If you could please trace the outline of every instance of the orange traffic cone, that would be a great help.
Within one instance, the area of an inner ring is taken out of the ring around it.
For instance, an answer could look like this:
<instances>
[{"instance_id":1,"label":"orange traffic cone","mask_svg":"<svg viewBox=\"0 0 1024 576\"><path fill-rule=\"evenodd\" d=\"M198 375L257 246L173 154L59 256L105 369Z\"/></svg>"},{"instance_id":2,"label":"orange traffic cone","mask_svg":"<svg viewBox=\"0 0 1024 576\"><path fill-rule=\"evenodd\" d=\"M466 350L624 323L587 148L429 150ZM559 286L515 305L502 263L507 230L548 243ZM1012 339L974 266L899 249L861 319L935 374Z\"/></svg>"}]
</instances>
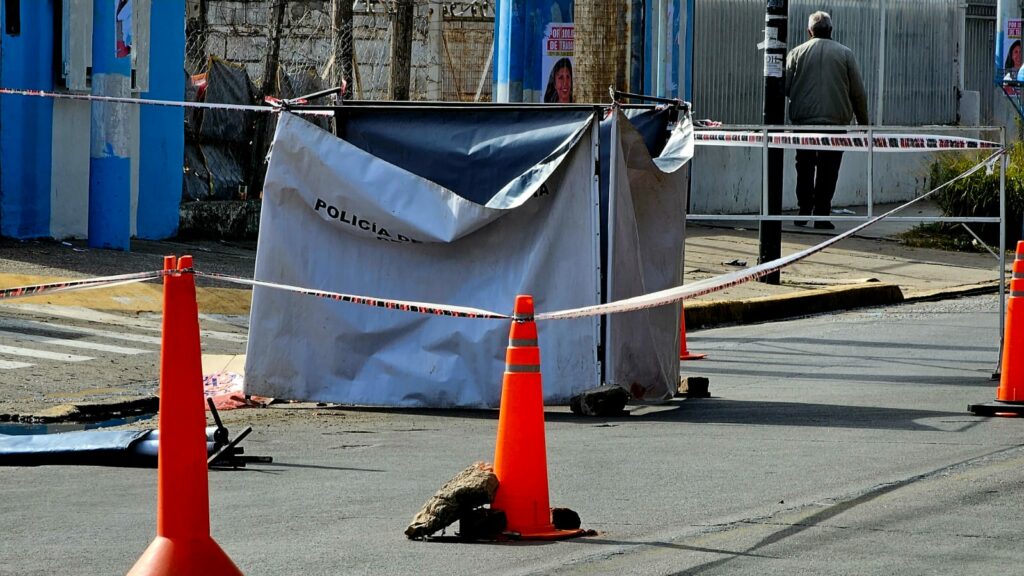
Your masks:
<instances>
[{"instance_id":1,"label":"orange traffic cone","mask_svg":"<svg viewBox=\"0 0 1024 576\"><path fill-rule=\"evenodd\" d=\"M514 319L510 331L502 389L494 467L499 484L492 508L504 511L507 519L507 531L517 533L524 539L554 540L581 535L583 530L561 530L554 528L549 504L542 386L536 324L533 320L534 310L532 296L519 295L515 300Z\"/></svg>"},{"instance_id":2,"label":"orange traffic cone","mask_svg":"<svg viewBox=\"0 0 1024 576\"><path fill-rule=\"evenodd\" d=\"M160 367L160 391L157 520L157 536L129 572L129 576L202 574L215 576L243 574L210 535L205 406L204 408L198 314L193 273L182 271L192 267L192 256L184 256L176 263L173 255L164 259L164 269L176 272L164 277L164 298L162 340Z\"/></svg>"},{"instance_id":3,"label":"orange traffic cone","mask_svg":"<svg viewBox=\"0 0 1024 576\"><path fill-rule=\"evenodd\" d=\"M1009 298L1007 304L1002 352L1000 382L995 401L983 404L969 405L969 411L978 415L1014 416L1024 414L1024 240L1017 243L1015 260L1013 264Z\"/></svg>"},{"instance_id":4,"label":"orange traffic cone","mask_svg":"<svg viewBox=\"0 0 1024 576\"><path fill-rule=\"evenodd\" d=\"M706 354L695 354L688 351L686 336L685 313L685 308L682 301L680 301L680 360L691 360L702 359L706 357Z\"/></svg>"}]
</instances>

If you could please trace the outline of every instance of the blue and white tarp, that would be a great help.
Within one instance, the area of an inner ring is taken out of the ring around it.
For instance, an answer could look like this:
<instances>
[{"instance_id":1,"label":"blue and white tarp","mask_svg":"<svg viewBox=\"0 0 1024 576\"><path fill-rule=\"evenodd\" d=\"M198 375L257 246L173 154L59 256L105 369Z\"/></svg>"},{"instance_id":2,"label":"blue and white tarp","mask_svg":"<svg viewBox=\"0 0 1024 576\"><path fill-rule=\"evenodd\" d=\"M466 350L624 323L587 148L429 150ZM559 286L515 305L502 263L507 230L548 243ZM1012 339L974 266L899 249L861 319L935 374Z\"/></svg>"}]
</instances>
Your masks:
<instances>
[{"instance_id":1,"label":"blue and white tarp","mask_svg":"<svg viewBox=\"0 0 1024 576\"><path fill-rule=\"evenodd\" d=\"M591 108L482 110L350 109L338 117L338 137L290 114L280 116L265 184L256 269L256 280L373 297L457 305L510 313L516 294L532 294L538 313L602 303L598 122ZM431 316L337 302L258 286L254 290L246 368L246 393L271 397L352 404L418 407L496 407L499 403L509 325L507 321ZM678 361L678 307L670 306L623 316L612 325L611 347L602 347L602 320L596 317L538 323L545 402L554 405L602 382L602 361L615 367L615 382L643 391L643 399L664 399L676 391L679 369L668 367L667 358ZM635 222L614 228L625 236L614 244L615 262L631 262L622 276L614 270L608 280L616 293L630 294L678 285L686 191L677 178L658 169L639 136L618 114L624 136L616 157L626 174L610 191L619 218L652 218L653 226ZM687 121L679 125L664 147L685 163L679 143L687 140L692 156L692 134ZM646 189L634 196L628 185L638 175ZM651 257L643 253L648 248L672 252ZM673 231L662 239L658 230Z\"/></svg>"}]
</instances>

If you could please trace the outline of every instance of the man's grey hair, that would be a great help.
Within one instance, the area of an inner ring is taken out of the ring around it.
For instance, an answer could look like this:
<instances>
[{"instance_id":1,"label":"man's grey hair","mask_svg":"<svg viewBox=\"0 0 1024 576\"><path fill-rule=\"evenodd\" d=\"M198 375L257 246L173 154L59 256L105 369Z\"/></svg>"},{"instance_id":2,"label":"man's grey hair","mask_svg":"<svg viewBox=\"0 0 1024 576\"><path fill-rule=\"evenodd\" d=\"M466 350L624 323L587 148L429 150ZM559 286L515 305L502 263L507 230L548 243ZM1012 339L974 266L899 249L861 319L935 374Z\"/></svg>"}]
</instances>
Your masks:
<instances>
[{"instance_id":1,"label":"man's grey hair","mask_svg":"<svg viewBox=\"0 0 1024 576\"><path fill-rule=\"evenodd\" d=\"M832 28L832 21L830 16L827 12L821 11L816 11L809 16L808 23L808 29L814 37L822 37L827 38L831 36Z\"/></svg>"}]
</instances>

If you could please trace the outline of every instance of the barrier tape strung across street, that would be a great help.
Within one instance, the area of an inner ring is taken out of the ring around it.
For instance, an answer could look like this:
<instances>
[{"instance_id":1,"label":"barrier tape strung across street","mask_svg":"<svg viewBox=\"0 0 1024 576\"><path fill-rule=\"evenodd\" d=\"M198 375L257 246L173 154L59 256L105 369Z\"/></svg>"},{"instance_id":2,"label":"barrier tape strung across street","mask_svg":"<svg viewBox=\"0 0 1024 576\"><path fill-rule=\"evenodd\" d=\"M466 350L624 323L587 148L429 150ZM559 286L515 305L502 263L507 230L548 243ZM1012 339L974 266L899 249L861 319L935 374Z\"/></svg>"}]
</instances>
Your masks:
<instances>
[{"instance_id":1,"label":"barrier tape strung across street","mask_svg":"<svg viewBox=\"0 0 1024 576\"><path fill-rule=\"evenodd\" d=\"M305 110L301 108L287 108L287 101L273 100L278 105L265 106L204 102L175 101L137 98L105 96L86 94L49 92L38 90L27 90L4 88L0 88L0 94L50 98L72 100L94 101L114 103L152 105L170 107L216 109L259 112L278 112L287 109L290 113L323 116L333 116L333 111L327 110Z\"/></svg>"},{"instance_id":2,"label":"barrier tape strung across street","mask_svg":"<svg viewBox=\"0 0 1024 576\"><path fill-rule=\"evenodd\" d=\"M870 136L867 132L832 133L768 132L768 144L769 148L850 151L867 151L871 149L880 152L929 152L951 150L993 150L1001 148L999 143L978 139L962 137L917 134L875 133ZM695 144L707 146L742 147L758 147L763 146L764 133L757 131L695 130L694 135Z\"/></svg>"},{"instance_id":3,"label":"barrier tape strung across street","mask_svg":"<svg viewBox=\"0 0 1024 576\"><path fill-rule=\"evenodd\" d=\"M917 202L924 199L957 181L966 178L995 161L1006 150L1000 149L971 168L945 183L908 202L821 243L791 255L783 257L746 269L660 291L609 303L555 312L541 313L534 316L537 321L546 320L567 319L640 310L668 304L683 300L705 295L763 277L821 251L830 246Z\"/></svg>"},{"instance_id":4,"label":"barrier tape strung across street","mask_svg":"<svg viewBox=\"0 0 1024 576\"><path fill-rule=\"evenodd\" d=\"M968 170L947 182L908 202L821 243L796 253L750 268L656 292L608 303L552 312L539 313L534 316L536 321L580 318L633 311L660 306L708 294L760 278L814 254L935 193L956 181L968 177L996 160L1005 150L1000 149ZM476 308L421 302L369 297L300 287L199 271L193 269L145 272L4 289L0 289L0 300L40 295L45 293L92 289L145 281L162 277L170 274L191 273L197 276L241 285L258 286L349 303L423 314L476 319L512 319L511 315Z\"/></svg>"},{"instance_id":5,"label":"barrier tape strung across street","mask_svg":"<svg viewBox=\"0 0 1024 576\"><path fill-rule=\"evenodd\" d=\"M580 318L599 315L628 312L665 305L715 292L765 276L816 253L935 193L956 181L967 177L995 161L1005 150L998 150L993 154L958 176L915 199L859 225L822 243L785 257L750 268L644 295L609 303L559 311L539 313L534 316L536 321ZM464 318L495 319L511 319L510 315L480 309L429 303L376 298L304 288L290 285L260 281L219 274L196 271L197 276L238 284L271 288L340 301L397 310Z\"/></svg>"},{"instance_id":6,"label":"barrier tape strung across street","mask_svg":"<svg viewBox=\"0 0 1024 576\"><path fill-rule=\"evenodd\" d=\"M207 273L196 270L195 275L232 283L277 289L344 302L417 313L465 318L490 319L510 319L510 315L475 308L419 302L376 298L306 288L276 283L247 279L214 273Z\"/></svg>"},{"instance_id":7,"label":"barrier tape strung across street","mask_svg":"<svg viewBox=\"0 0 1024 576\"><path fill-rule=\"evenodd\" d=\"M964 173L917 198L813 247L748 269L615 302L566 310L536 314L535 320L567 319L642 310L708 294L765 276L818 252L929 196L956 181L969 176L1005 153L998 143L971 138L908 134L873 134L873 147L878 151L903 152L954 150L996 150L993 154ZM475 308L411 301L377 298L319 290L191 270L169 271L187 273L231 283L277 289L344 302L423 314L482 319L510 319L511 315ZM131 104L267 112L279 112L287 107L279 104L268 106L157 100L0 88L0 94ZM160 278L170 272L157 271L0 289L0 300L122 285ZM831 134L825 133L776 133L769 133L769 147L828 150L865 151L869 149L867 132ZM717 146L762 146L762 132L740 132L720 130L699 130L694 132L695 144ZM333 116L333 111L290 109L292 113Z\"/></svg>"},{"instance_id":8,"label":"barrier tape strung across street","mask_svg":"<svg viewBox=\"0 0 1024 576\"><path fill-rule=\"evenodd\" d=\"M0 300L42 295L47 293L66 292L100 288L135 283L158 278L165 276L169 272L161 270L154 271L93 278L78 280L73 280L51 283L0 289Z\"/></svg>"}]
</instances>

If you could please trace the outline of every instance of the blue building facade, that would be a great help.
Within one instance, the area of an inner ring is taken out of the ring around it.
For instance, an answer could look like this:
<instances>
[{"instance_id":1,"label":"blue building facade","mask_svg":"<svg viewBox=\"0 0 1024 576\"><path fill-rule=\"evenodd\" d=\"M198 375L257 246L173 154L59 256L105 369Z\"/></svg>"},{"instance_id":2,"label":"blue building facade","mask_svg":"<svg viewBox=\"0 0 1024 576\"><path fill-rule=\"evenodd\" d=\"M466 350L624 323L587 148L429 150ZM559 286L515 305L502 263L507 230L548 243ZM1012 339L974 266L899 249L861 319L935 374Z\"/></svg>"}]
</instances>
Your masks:
<instances>
[{"instance_id":1,"label":"blue building facade","mask_svg":"<svg viewBox=\"0 0 1024 576\"><path fill-rule=\"evenodd\" d=\"M98 105L87 101L4 94L0 98L0 235L15 238L90 238L90 245L127 250L129 237L159 239L176 234L182 185L183 111L179 108L115 104ZM173 101L184 100L185 0L8 0L0 3L0 87L84 95L131 96ZM110 74L118 76L113 83L123 87L122 92L111 88Z\"/></svg>"}]
</instances>

